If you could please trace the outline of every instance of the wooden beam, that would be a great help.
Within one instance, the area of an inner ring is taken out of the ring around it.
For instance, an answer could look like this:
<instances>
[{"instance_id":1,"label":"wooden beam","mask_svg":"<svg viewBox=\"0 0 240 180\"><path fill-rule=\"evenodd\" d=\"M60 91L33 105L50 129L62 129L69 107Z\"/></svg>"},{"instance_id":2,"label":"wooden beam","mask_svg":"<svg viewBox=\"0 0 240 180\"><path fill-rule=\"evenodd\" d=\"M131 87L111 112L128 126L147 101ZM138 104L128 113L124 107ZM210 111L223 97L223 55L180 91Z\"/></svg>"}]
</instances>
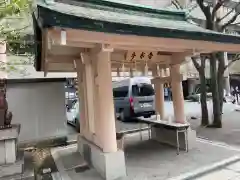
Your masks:
<instances>
[{"instance_id":1,"label":"wooden beam","mask_svg":"<svg viewBox=\"0 0 240 180\"><path fill-rule=\"evenodd\" d=\"M44 78L47 74L47 66L46 62L48 49L48 32L47 30L43 30L42 33L42 38L43 42L42 45L41 49L42 47L41 56L41 70L45 71L44 72Z\"/></svg>"},{"instance_id":2,"label":"wooden beam","mask_svg":"<svg viewBox=\"0 0 240 180\"><path fill-rule=\"evenodd\" d=\"M190 50L188 49L174 49L170 47L166 48L160 47L151 47L153 48L143 45L134 46L120 45L111 45L113 49L128 51L157 51L165 53L170 52L182 52ZM65 47L71 47L88 48L92 48L96 47L97 43L91 43L75 41L70 41L68 40L64 46ZM57 39L51 38L52 45L55 46L62 46L60 42L60 39Z\"/></svg>"},{"instance_id":3,"label":"wooden beam","mask_svg":"<svg viewBox=\"0 0 240 180\"><path fill-rule=\"evenodd\" d=\"M94 48L91 49L91 53L93 53L97 54L101 52L113 52L114 51L113 47L109 44L99 43L101 44L96 44Z\"/></svg>"},{"instance_id":4,"label":"wooden beam","mask_svg":"<svg viewBox=\"0 0 240 180\"><path fill-rule=\"evenodd\" d=\"M68 33L68 37L67 37L69 41L76 41L88 43L93 43L106 44L126 46L138 46L142 44L146 47L153 48L168 48L171 46L169 53L171 49L188 49L199 50L215 51L240 52L240 45L236 44L224 43L196 40L191 40L172 38L164 38L152 37L132 35L124 35L109 33L95 32L82 30L70 29L66 29L67 33ZM60 33L61 29L54 28L49 30L52 38L55 39L60 39Z\"/></svg>"},{"instance_id":5,"label":"wooden beam","mask_svg":"<svg viewBox=\"0 0 240 180\"><path fill-rule=\"evenodd\" d=\"M174 49L170 47L169 48L153 47L149 47L143 44L143 45L134 46L124 45L111 45L115 48L114 49L122 50L131 51L151 51L164 52L162 53L167 52L183 52L188 50L184 49Z\"/></svg>"},{"instance_id":6,"label":"wooden beam","mask_svg":"<svg viewBox=\"0 0 240 180\"><path fill-rule=\"evenodd\" d=\"M181 74L178 76L176 76L172 77L174 76L162 77L156 77L152 79L151 78L151 83L153 84L162 83L160 84L168 83L176 81L179 82L183 81L183 75Z\"/></svg>"},{"instance_id":7,"label":"wooden beam","mask_svg":"<svg viewBox=\"0 0 240 180\"><path fill-rule=\"evenodd\" d=\"M64 55L66 56L62 55L55 55L49 54L47 57L47 61L45 62L54 63L73 63L74 60L80 60L80 55L78 56L74 56Z\"/></svg>"},{"instance_id":8,"label":"wooden beam","mask_svg":"<svg viewBox=\"0 0 240 180\"><path fill-rule=\"evenodd\" d=\"M49 71L56 72L76 72L74 65L75 64L65 63L48 63L48 73Z\"/></svg>"}]
</instances>

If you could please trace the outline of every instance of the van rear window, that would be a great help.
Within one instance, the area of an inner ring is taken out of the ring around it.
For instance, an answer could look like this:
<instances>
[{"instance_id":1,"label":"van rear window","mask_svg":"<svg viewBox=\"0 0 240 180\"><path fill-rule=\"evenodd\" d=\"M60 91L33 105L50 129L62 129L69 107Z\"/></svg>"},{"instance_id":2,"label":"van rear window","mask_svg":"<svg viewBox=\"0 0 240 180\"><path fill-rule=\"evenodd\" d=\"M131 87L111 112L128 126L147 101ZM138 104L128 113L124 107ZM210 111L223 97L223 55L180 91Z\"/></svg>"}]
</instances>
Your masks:
<instances>
[{"instance_id":1,"label":"van rear window","mask_svg":"<svg viewBox=\"0 0 240 180\"><path fill-rule=\"evenodd\" d=\"M114 98L127 97L128 95L128 86L123 86L121 87L113 88L113 96Z\"/></svg>"},{"instance_id":2,"label":"van rear window","mask_svg":"<svg viewBox=\"0 0 240 180\"><path fill-rule=\"evenodd\" d=\"M132 95L135 96L153 96L154 94L154 90L151 84L140 84L138 85L133 85L132 88Z\"/></svg>"}]
</instances>

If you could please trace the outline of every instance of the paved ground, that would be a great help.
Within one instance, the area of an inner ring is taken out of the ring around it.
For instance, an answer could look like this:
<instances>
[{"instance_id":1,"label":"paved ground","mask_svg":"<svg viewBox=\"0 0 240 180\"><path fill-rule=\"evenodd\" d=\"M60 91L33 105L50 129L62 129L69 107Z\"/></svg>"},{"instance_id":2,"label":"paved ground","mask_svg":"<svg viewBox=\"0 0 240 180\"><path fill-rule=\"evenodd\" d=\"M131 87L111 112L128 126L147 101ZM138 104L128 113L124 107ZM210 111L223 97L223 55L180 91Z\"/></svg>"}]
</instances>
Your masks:
<instances>
[{"instance_id":1,"label":"paved ground","mask_svg":"<svg viewBox=\"0 0 240 180\"><path fill-rule=\"evenodd\" d=\"M219 129L215 129L203 128L200 125L200 119L201 113L200 108L200 104L195 102L185 102L185 112L188 120L191 124L192 129L196 130L199 137L202 137L211 140L218 141L233 145L240 145L240 112L236 111L235 112L236 106L237 105L229 104L224 104L223 124L223 128ZM117 131L129 129L134 129L139 128L139 124L133 121L132 122L124 123L117 120L116 123L116 129ZM173 107L172 102L165 102L165 111L167 116L173 116ZM72 134L76 133L75 129L70 126L67 127L68 134ZM212 105L209 101L208 105L209 109L209 115L213 114L212 113ZM197 119L191 119L192 116L197 117ZM151 117L154 118L156 117Z\"/></svg>"},{"instance_id":2,"label":"paved ground","mask_svg":"<svg viewBox=\"0 0 240 180\"><path fill-rule=\"evenodd\" d=\"M187 119L190 123L192 129L196 130L198 138L199 137L204 138L210 140L217 141L232 145L239 146L240 146L240 111L235 111L236 107L236 105L229 103L225 103L224 105L223 122L223 128L219 129L205 128L200 126L201 122L200 120L201 114L200 104L199 103L191 102L185 102L185 111L187 118ZM117 131L119 129L137 128L140 126L133 122L129 123L124 123L117 121L116 122ZM173 116L173 107L171 102L165 102L165 108L166 116ZM210 101L208 104L210 119L211 122L212 107L212 103ZM198 119L191 119L191 117L195 117ZM154 118L156 117L151 117Z\"/></svg>"},{"instance_id":3,"label":"paved ground","mask_svg":"<svg viewBox=\"0 0 240 180\"><path fill-rule=\"evenodd\" d=\"M192 171L210 164L230 157L237 154L240 152L237 146L240 145L240 119L238 119L240 112L234 111L236 105L228 104L224 104L223 125L223 129L215 129L201 128L199 119L191 120L191 116L200 117L200 104L192 102L185 102L185 111L188 119L191 124L191 127L197 131L197 135L206 139L223 142L236 146L236 148L218 146L217 144L213 145L206 141L197 142L197 148L196 148L188 153L182 152L178 157L176 154L176 150L171 147L161 145L152 141L145 141L141 142L139 136L127 138L127 146L125 151L128 176L125 180L131 180L140 179L159 180L166 179L172 177L174 177L187 172ZM85 180L98 180L99 178L98 174L92 169L80 174L70 168L71 169L67 171L72 180L79 179L79 176ZM229 177L238 177L238 174L227 167L218 171L211 173L203 178L217 179L215 177L222 173L226 175L229 174ZM139 124L133 121L132 122L124 123L116 120L116 130L119 131L125 129L134 129L139 128ZM165 102L165 110L167 115L173 116L173 107L171 102ZM66 131L69 134L76 134L75 129L68 125ZM209 110L211 113L211 104L209 104ZM72 135L73 139L77 137ZM71 161L76 158L70 158ZM77 153L72 153L71 155L76 154ZM228 179L226 177L222 180ZM59 180L58 176L55 177ZM239 167L236 171L239 171ZM206 179L198 179L202 180Z\"/></svg>"},{"instance_id":4,"label":"paved ground","mask_svg":"<svg viewBox=\"0 0 240 180\"><path fill-rule=\"evenodd\" d=\"M223 122L223 127L220 129L204 128L200 126L200 119L194 120L190 120L190 121L192 128L193 129L197 131L197 135L201 137L206 138L210 140L222 142L226 143L231 145L240 146L240 117L240 113L239 111L235 111L236 106L231 104L225 104L223 119L222 124Z\"/></svg>"},{"instance_id":5,"label":"paved ground","mask_svg":"<svg viewBox=\"0 0 240 180\"><path fill-rule=\"evenodd\" d=\"M180 155L176 155L176 149L165 145L162 145L154 141L148 140L146 135L144 141L140 141L140 138L138 134L134 135L131 135L126 138L126 145L125 152L127 172L127 177L120 180L164 180L175 177L188 172L197 170L216 162L224 160L233 156L239 154L240 150L236 150L212 144L207 141L203 140L197 142L197 147L187 153L181 151ZM80 172L76 170L77 163L82 163L78 161L81 159L79 153L73 153L76 152L76 146L72 145L70 151L68 150L66 151L66 147L58 150L68 152L69 153L58 153L62 154L56 158L58 162L56 163L57 165L61 164L61 168L59 168L60 176L64 177L71 180L76 180L80 179L89 180L102 180L99 176L94 169L90 169Z\"/></svg>"},{"instance_id":6,"label":"paved ground","mask_svg":"<svg viewBox=\"0 0 240 180\"><path fill-rule=\"evenodd\" d=\"M240 178L240 162L236 162L236 163L226 166L225 167L218 170L210 173L201 177L200 177L195 180L216 180L214 179L219 180L239 180Z\"/></svg>"}]
</instances>

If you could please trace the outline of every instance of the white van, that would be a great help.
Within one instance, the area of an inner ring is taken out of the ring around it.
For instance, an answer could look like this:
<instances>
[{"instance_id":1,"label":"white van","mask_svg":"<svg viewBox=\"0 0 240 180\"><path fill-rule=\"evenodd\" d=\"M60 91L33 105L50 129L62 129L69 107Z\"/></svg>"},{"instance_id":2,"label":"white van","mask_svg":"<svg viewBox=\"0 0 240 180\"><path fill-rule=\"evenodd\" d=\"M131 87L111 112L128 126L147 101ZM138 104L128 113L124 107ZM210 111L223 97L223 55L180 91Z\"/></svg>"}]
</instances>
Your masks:
<instances>
[{"instance_id":1,"label":"white van","mask_svg":"<svg viewBox=\"0 0 240 180\"><path fill-rule=\"evenodd\" d=\"M135 78L130 78L123 80L115 82L113 82L113 92L115 108L115 111L118 118L123 121L126 121L131 118L136 117L144 116L146 118L150 117L155 114L155 105L154 101L155 97L154 89L152 84L150 78L144 77L133 77Z\"/></svg>"}]
</instances>

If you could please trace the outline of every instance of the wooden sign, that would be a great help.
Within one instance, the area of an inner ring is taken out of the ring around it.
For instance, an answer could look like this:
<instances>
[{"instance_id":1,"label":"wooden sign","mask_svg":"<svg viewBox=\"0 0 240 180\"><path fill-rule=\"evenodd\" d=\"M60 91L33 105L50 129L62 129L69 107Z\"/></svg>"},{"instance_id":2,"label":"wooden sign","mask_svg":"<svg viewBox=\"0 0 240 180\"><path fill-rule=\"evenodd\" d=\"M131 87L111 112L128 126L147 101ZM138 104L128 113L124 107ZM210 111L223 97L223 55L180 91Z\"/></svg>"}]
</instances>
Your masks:
<instances>
[{"instance_id":1,"label":"wooden sign","mask_svg":"<svg viewBox=\"0 0 240 180\"><path fill-rule=\"evenodd\" d=\"M145 51L129 51L127 52L126 61L130 62L141 61L141 60L144 61L150 61L156 59L157 55L157 52Z\"/></svg>"},{"instance_id":2,"label":"wooden sign","mask_svg":"<svg viewBox=\"0 0 240 180\"><path fill-rule=\"evenodd\" d=\"M169 83L164 83L164 88L171 88L171 84Z\"/></svg>"}]
</instances>

